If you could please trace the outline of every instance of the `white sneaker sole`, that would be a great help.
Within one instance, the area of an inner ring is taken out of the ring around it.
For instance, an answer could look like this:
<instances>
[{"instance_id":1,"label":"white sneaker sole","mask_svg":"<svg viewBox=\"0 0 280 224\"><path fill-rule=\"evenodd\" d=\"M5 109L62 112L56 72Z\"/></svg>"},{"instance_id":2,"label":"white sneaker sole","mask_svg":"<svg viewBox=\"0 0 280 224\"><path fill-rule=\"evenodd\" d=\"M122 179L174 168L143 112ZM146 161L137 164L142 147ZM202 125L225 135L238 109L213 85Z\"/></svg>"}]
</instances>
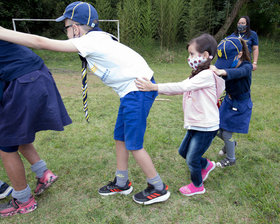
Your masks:
<instances>
[{"instance_id":1,"label":"white sneaker sole","mask_svg":"<svg viewBox=\"0 0 280 224\"><path fill-rule=\"evenodd\" d=\"M185 196L191 196L199 194L204 194L206 191L204 187L204 190L199 192L192 193L188 194L183 194L181 191L180 193Z\"/></svg>"},{"instance_id":2,"label":"white sneaker sole","mask_svg":"<svg viewBox=\"0 0 280 224\"><path fill-rule=\"evenodd\" d=\"M129 194L133 191L133 187L132 186L127 190L119 192L115 192L105 193L98 192L100 195L105 196L113 195L118 194L128 195Z\"/></svg>"},{"instance_id":3,"label":"white sneaker sole","mask_svg":"<svg viewBox=\"0 0 280 224\"><path fill-rule=\"evenodd\" d=\"M133 195L133 199L136 203L144 205L148 205L152 204L166 201L170 197L170 193L168 190L166 194L151 200L144 202L137 201Z\"/></svg>"}]
</instances>

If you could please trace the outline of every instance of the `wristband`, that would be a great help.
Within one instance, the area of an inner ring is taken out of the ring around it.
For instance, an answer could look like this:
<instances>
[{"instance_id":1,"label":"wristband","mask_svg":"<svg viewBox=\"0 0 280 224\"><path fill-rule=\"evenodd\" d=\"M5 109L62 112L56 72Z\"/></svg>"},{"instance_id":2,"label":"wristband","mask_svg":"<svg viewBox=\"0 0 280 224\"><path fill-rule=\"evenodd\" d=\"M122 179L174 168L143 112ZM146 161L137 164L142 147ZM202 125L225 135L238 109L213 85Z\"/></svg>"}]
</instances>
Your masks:
<instances>
[{"instance_id":1,"label":"wristband","mask_svg":"<svg viewBox=\"0 0 280 224\"><path fill-rule=\"evenodd\" d=\"M253 64L257 65L257 62L253 62Z\"/></svg>"}]
</instances>

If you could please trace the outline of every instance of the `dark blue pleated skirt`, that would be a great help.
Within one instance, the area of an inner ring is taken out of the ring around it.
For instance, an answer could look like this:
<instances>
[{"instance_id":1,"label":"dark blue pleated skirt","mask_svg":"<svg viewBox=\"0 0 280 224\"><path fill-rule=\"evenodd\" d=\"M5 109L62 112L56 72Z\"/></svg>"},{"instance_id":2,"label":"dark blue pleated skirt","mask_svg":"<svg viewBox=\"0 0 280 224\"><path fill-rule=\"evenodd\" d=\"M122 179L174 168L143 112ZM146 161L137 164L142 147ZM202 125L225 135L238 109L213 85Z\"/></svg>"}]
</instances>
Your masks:
<instances>
[{"instance_id":1,"label":"dark blue pleated skirt","mask_svg":"<svg viewBox=\"0 0 280 224\"><path fill-rule=\"evenodd\" d=\"M4 91L2 102L0 102L0 146L11 146L32 143L35 139L35 133L42 130L51 130L62 131L66 125L71 124L72 122L66 110L53 78L46 66L43 66L41 69L24 75L9 83L6 87Z\"/></svg>"},{"instance_id":2,"label":"dark blue pleated skirt","mask_svg":"<svg viewBox=\"0 0 280 224\"><path fill-rule=\"evenodd\" d=\"M242 134L248 133L249 129L249 125L251 117L253 104L252 103L251 99L249 98L242 100L231 100L227 94L226 96L222 103L220 109L219 107L220 115L220 128L227 131L237 133L244 133Z\"/></svg>"}]
</instances>

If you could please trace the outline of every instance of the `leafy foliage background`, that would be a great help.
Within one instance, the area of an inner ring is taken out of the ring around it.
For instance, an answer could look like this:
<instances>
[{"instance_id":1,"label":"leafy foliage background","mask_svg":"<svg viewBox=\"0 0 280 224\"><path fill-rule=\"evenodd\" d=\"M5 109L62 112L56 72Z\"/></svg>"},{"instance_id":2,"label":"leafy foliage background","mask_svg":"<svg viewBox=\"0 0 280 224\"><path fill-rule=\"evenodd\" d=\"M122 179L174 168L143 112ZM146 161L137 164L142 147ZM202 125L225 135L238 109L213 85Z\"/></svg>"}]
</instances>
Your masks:
<instances>
[{"instance_id":1,"label":"leafy foliage background","mask_svg":"<svg viewBox=\"0 0 280 224\"><path fill-rule=\"evenodd\" d=\"M233 7L237 0L132 0L93 0L88 2L95 6L99 14L99 19L116 19L120 20L120 31L122 43L133 44L141 43L150 44L155 41L159 41L161 47L172 48L178 43L187 41L201 33L206 32L214 35L223 24L225 20L229 15ZM6 0L0 0L0 25L12 29L12 18L44 18L53 19L58 17L63 13L65 8L73 0L24 0L26 1L16 0L12 1ZM229 35L234 31L238 18L243 15L248 15L251 19L251 28L260 35L276 39L280 37L280 30L279 26L280 22L280 5L279 0L250 0L243 6L228 32ZM66 38L62 34L63 23L47 22L31 22L17 22L17 30L25 32L29 32L51 37L57 37ZM112 23L107 23L101 22L99 27L108 32L114 33L116 29L116 25Z\"/></svg>"}]
</instances>

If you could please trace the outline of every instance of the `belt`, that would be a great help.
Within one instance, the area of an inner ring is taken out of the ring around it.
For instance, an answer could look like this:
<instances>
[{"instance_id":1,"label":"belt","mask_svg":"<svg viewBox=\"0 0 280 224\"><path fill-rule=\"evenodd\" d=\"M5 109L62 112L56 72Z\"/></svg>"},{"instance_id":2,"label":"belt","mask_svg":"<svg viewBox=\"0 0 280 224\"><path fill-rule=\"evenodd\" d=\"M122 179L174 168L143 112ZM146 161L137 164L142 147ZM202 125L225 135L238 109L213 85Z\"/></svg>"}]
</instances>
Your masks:
<instances>
[{"instance_id":1,"label":"belt","mask_svg":"<svg viewBox=\"0 0 280 224\"><path fill-rule=\"evenodd\" d=\"M250 98L250 91L239 95L232 96L234 95L228 94L228 95L231 100L244 100Z\"/></svg>"},{"instance_id":2,"label":"belt","mask_svg":"<svg viewBox=\"0 0 280 224\"><path fill-rule=\"evenodd\" d=\"M229 99L233 100L232 101L232 110L237 111L238 111L238 100L242 100L249 99L250 97L250 90L249 92L241 94L236 96L231 96L233 95L228 94Z\"/></svg>"}]
</instances>

